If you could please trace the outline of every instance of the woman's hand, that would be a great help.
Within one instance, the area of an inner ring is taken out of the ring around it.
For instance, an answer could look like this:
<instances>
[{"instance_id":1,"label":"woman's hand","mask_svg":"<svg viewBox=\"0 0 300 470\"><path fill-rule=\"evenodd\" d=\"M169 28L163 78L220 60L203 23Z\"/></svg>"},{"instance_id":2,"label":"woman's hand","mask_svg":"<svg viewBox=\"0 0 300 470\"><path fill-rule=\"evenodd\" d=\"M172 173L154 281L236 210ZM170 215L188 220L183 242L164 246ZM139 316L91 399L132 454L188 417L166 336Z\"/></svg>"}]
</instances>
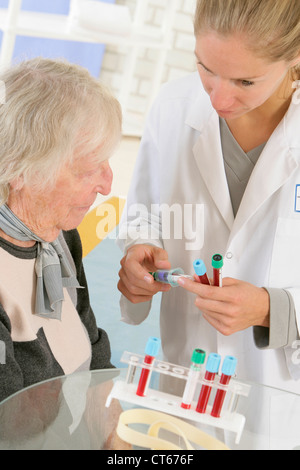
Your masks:
<instances>
[{"instance_id":1,"label":"woman's hand","mask_svg":"<svg viewBox=\"0 0 300 470\"><path fill-rule=\"evenodd\" d=\"M245 282L230 278L223 279L223 287L207 286L182 278L178 282L183 288L197 295L195 302L196 307L201 310L205 319L224 336L229 336L239 331L255 326L270 327L270 322L269 314L270 304L269 295L266 290Z\"/></svg>"},{"instance_id":2,"label":"woman's hand","mask_svg":"<svg viewBox=\"0 0 300 470\"><path fill-rule=\"evenodd\" d=\"M135 245L128 250L126 255L121 261L121 269L119 273L120 280L118 284L118 288L122 294L134 304L150 301L153 296L159 292L166 292L170 290L171 286L156 282L149 272L154 272L159 269L170 269L171 266L168 260L168 256L165 250L149 245Z\"/></svg>"}]
</instances>

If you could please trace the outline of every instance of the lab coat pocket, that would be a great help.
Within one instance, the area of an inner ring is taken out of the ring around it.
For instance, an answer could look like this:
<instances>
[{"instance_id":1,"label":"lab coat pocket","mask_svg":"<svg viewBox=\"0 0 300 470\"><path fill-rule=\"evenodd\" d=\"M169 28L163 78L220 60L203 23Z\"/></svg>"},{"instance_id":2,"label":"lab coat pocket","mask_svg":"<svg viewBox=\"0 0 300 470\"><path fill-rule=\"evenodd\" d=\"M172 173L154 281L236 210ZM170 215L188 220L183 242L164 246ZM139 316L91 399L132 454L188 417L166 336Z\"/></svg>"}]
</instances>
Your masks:
<instances>
[{"instance_id":1,"label":"lab coat pocket","mask_svg":"<svg viewBox=\"0 0 300 470\"><path fill-rule=\"evenodd\" d=\"M270 450L300 450L299 418L300 414L300 396L287 392L276 390L272 391L273 396L270 397L270 414L269 418L270 434Z\"/></svg>"},{"instance_id":2,"label":"lab coat pocket","mask_svg":"<svg viewBox=\"0 0 300 470\"><path fill-rule=\"evenodd\" d=\"M291 288L300 286L300 219L295 219L279 218L277 224L271 261L269 281L269 287L280 288Z\"/></svg>"}]
</instances>

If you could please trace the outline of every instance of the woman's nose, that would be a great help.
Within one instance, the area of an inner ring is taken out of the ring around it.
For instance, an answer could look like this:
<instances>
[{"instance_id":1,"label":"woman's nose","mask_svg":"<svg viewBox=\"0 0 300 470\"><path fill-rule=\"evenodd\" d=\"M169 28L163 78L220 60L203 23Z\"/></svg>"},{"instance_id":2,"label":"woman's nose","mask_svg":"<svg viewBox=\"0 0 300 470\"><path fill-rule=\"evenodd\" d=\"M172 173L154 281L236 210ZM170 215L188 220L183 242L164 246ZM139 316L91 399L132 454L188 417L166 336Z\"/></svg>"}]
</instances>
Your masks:
<instances>
[{"instance_id":1,"label":"woman's nose","mask_svg":"<svg viewBox=\"0 0 300 470\"><path fill-rule=\"evenodd\" d=\"M217 111L226 110L230 109L234 103L235 99L234 96L234 92L233 88L231 84L221 80L216 80L211 89L210 93L210 97L212 105Z\"/></svg>"},{"instance_id":2,"label":"woman's nose","mask_svg":"<svg viewBox=\"0 0 300 470\"><path fill-rule=\"evenodd\" d=\"M107 195L111 192L111 188L113 179L113 174L112 170L108 161L105 161L101 166L101 170L97 187L97 192L103 195Z\"/></svg>"}]
</instances>

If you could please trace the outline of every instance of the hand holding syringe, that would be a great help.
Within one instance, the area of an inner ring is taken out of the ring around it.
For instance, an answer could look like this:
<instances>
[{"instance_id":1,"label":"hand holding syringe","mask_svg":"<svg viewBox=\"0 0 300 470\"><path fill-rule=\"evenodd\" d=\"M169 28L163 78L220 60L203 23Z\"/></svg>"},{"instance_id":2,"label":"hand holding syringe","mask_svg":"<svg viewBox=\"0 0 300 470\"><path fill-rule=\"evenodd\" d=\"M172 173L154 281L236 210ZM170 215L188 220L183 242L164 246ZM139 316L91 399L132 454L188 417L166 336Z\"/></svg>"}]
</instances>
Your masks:
<instances>
[{"instance_id":1,"label":"hand holding syringe","mask_svg":"<svg viewBox=\"0 0 300 470\"><path fill-rule=\"evenodd\" d=\"M155 281L160 282L164 284L168 284L174 287L178 287L178 279L181 278L186 278L191 280L194 281L195 279L191 276L184 274L184 271L180 268L176 268L178 269L168 270L159 270L153 273L150 273L153 277Z\"/></svg>"},{"instance_id":2,"label":"hand holding syringe","mask_svg":"<svg viewBox=\"0 0 300 470\"><path fill-rule=\"evenodd\" d=\"M197 260L192 264L194 265L195 275L194 277L186 274L184 272L181 268L170 270L159 270L153 273L149 273L153 276L154 280L166 284L168 284L174 287L178 287L178 280L181 278L185 278L202 284L211 285L207 275L206 270L205 263L201 260Z\"/></svg>"}]
</instances>

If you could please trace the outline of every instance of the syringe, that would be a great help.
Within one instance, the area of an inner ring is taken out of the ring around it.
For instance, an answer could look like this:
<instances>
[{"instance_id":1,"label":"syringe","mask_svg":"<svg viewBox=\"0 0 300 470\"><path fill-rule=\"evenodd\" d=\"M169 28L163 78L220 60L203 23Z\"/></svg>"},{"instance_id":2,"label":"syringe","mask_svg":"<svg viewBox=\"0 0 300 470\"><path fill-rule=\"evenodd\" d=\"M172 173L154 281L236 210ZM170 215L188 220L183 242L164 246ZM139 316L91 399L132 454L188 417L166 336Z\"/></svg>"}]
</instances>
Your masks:
<instances>
[{"instance_id":1,"label":"syringe","mask_svg":"<svg viewBox=\"0 0 300 470\"><path fill-rule=\"evenodd\" d=\"M182 269L180 268L176 268L178 269L168 270L159 270L155 272L150 273L153 277L155 281L170 285L174 287L178 287L178 279L183 277L191 280L194 281L193 277L189 275L186 275Z\"/></svg>"}]
</instances>

